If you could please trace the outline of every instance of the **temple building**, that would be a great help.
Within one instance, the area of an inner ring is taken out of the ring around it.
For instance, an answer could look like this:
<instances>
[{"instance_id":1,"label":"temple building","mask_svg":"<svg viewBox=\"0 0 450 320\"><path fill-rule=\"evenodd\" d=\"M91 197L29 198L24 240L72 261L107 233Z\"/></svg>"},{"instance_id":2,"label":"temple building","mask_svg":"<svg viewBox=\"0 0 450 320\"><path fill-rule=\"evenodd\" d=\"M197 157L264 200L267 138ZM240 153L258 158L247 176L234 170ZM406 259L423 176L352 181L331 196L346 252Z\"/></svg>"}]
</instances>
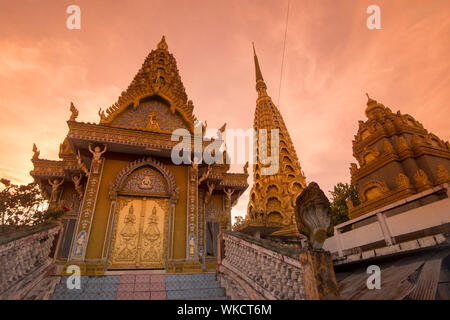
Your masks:
<instances>
[{"instance_id":1,"label":"temple building","mask_svg":"<svg viewBox=\"0 0 450 320\"><path fill-rule=\"evenodd\" d=\"M450 268L450 145L425 129L422 124L409 115L400 112L394 113L382 104L369 97L365 112L368 120L359 122L359 128L353 144L353 153L359 164L350 164L351 182L355 185L359 195L360 204L355 207L349 198L347 202L350 220L334 226L334 235L326 239L323 248L331 253L342 299L396 299L419 300L450 299L448 276ZM380 290L367 290L366 284L370 266L378 266L382 271Z\"/></svg>"},{"instance_id":2,"label":"temple building","mask_svg":"<svg viewBox=\"0 0 450 320\"><path fill-rule=\"evenodd\" d=\"M382 104L368 97L367 107L365 111L368 121L359 121L359 128L353 143L353 154L359 165L352 163L350 169L352 183L357 188L361 204L354 207L350 200L348 203L350 219L358 217L376 209L406 198L436 186L450 181L450 142L445 142L435 135L427 131L422 124L408 114L394 113Z\"/></svg>"},{"instance_id":3,"label":"temple building","mask_svg":"<svg viewBox=\"0 0 450 320\"><path fill-rule=\"evenodd\" d=\"M40 159L38 148L34 146L33 169L30 173L39 184L51 207L64 206L67 210L62 219L64 230L57 254L57 260L60 272L64 272L64 267L73 264L81 266L85 275L103 274L108 270L131 269L159 269L168 272L201 272L214 270L217 263L217 235L221 229L231 229L231 209L248 186L246 173L229 173L229 164L197 162L174 164L171 158L172 149L180 142L171 140L172 131L182 128L191 135L201 123L195 117L193 103L188 98L177 68L176 62L163 37L156 49L149 54L129 86L112 106L99 113L100 123L85 123L77 121L78 111L72 103L70 107L71 115L67 122L69 131L60 148L58 161ZM202 137L201 145L204 150L209 143Z\"/></svg>"},{"instance_id":4,"label":"temple building","mask_svg":"<svg viewBox=\"0 0 450 320\"><path fill-rule=\"evenodd\" d=\"M359 192L360 205L347 201L350 220L333 226L329 200L316 182L307 183L294 147L280 112L268 95L257 57L254 50L257 96L254 122L256 159L253 165L253 181L245 222L231 231L231 209L248 187L247 164L243 173L230 173L226 152L215 148L212 164L204 156L199 160L198 145L203 156L212 144L222 145L221 133L225 126L218 130L218 138L204 138L206 126L196 119L192 101L188 99L174 59L163 36L155 51L151 51L131 83L112 106L99 113L100 123L77 122L78 110L70 104L69 132L61 144L58 161L40 159L37 146L33 145L33 169L30 173L49 202L49 211L64 212L61 221L51 221L24 235L18 234L0 244L0 299L240 299L297 299L394 299L399 300L450 299L450 145L428 131L410 115L393 111L369 97L365 112L368 119L360 122L353 144L353 153L359 164L351 163L351 181ZM75 290L67 285L73 264L81 267L83 287ZM189 138L187 158L183 152L183 161L173 160L183 138ZM379 284L372 288L368 285L375 279ZM382 270L381 277L371 277Z\"/></svg>"},{"instance_id":5,"label":"temple building","mask_svg":"<svg viewBox=\"0 0 450 320\"><path fill-rule=\"evenodd\" d=\"M260 235L268 235L284 237L300 237L296 226L294 210L296 198L306 186L306 180L300 166L294 146L280 112L267 93L267 87L264 81L255 50L254 57L256 80L256 90L258 94L256 105L254 121L254 127L257 137L256 149L258 155L257 160L253 167L253 184L250 194L247 214L243 225L238 229L242 232ZM259 148L267 142L267 152L273 153L272 148L278 148L278 170L273 174L264 174L263 170L268 168L268 164L262 163ZM271 133L273 129L278 130L279 141L277 146L272 144ZM267 135L262 135L265 128Z\"/></svg>"}]
</instances>

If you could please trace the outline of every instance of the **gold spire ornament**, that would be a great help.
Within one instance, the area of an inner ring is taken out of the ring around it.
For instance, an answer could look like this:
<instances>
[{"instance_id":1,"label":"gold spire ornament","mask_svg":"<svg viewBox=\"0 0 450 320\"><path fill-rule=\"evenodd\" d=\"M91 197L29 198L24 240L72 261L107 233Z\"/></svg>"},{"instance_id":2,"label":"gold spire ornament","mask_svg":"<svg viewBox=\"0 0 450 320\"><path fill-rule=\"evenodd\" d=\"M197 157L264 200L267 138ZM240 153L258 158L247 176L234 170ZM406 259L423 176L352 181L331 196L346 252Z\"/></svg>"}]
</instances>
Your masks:
<instances>
[{"instance_id":1,"label":"gold spire ornament","mask_svg":"<svg viewBox=\"0 0 450 320\"><path fill-rule=\"evenodd\" d=\"M158 49L164 50L168 50L168 46L165 39L165 36L163 35L161 40L157 46Z\"/></svg>"},{"instance_id":2,"label":"gold spire ornament","mask_svg":"<svg viewBox=\"0 0 450 320\"><path fill-rule=\"evenodd\" d=\"M301 169L294 146L280 112L267 94L267 87L264 81L257 55L253 44L255 70L256 90L258 94L255 111L254 126L258 144L265 144L268 151L272 148L270 139L272 130L278 130L278 170L275 174L265 175L261 169L265 167L259 156L253 168L253 185L250 195L246 220L241 229L244 233L248 225L250 231L253 225L265 224L267 228L260 231L266 234L276 230L283 235L290 233L298 234L296 226L292 223L296 198L306 186L306 180ZM260 130L266 130L267 136L260 136ZM247 164L243 170L247 172Z\"/></svg>"},{"instance_id":3,"label":"gold spire ornament","mask_svg":"<svg viewBox=\"0 0 450 320\"><path fill-rule=\"evenodd\" d=\"M33 143L33 147L32 152L33 150L33 155L32 159L35 160L39 158L40 152L37 147L35 143Z\"/></svg>"},{"instance_id":4,"label":"gold spire ornament","mask_svg":"<svg viewBox=\"0 0 450 320\"><path fill-rule=\"evenodd\" d=\"M74 105L72 101L70 105L70 109L71 115L69 121L75 121L79 114L79 112L75 106Z\"/></svg>"},{"instance_id":5,"label":"gold spire ornament","mask_svg":"<svg viewBox=\"0 0 450 320\"><path fill-rule=\"evenodd\" d=\"M266 90L267 90L267 87L264 81L258 60L255 49L254 44L253 45L254 59L255 67L256 87L256 89L258 93L258 99L264 97L268 97Z\"/></svg>"}]
</instances>

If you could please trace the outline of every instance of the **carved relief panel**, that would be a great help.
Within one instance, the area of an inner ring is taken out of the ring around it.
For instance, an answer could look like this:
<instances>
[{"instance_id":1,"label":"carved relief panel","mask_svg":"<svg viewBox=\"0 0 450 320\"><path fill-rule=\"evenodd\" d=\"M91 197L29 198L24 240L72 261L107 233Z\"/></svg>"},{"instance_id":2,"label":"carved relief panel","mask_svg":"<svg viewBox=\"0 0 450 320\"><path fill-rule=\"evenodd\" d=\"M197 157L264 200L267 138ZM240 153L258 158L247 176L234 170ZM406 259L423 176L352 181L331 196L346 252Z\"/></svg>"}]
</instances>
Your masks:
<instances>
[{"instance_id":1,"label":"carved relief panel","mask_svg":"<svg viewBox=\"0 0 450 320\"><path fill-rule=\"evenodd\" d=\"M169 199L158 198L119 196L117 202L117 210L115 218L111 243L111 249L108 262L108 269L165 269L167 245L167 238L169 211Z\"/></svg>"}]
</instances>

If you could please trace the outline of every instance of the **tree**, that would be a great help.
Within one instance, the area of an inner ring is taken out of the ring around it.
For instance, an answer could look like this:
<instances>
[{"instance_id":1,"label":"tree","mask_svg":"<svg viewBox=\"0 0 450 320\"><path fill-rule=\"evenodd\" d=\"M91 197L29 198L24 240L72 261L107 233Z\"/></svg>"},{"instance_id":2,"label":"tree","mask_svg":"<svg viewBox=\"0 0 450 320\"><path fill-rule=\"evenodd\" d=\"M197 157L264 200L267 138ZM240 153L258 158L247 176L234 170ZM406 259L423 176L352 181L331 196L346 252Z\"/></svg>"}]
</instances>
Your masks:
<instances>
[{"instance_id":1,"label":"tree","mask_svg":"<svg viewBox=\"0 0 450 320\"><path fill-rule=\"evenodd\" d=\"M235 219L235 221L232 227L232 230L235 231L236 231L236 227L237 228L241 225L243 224L244 220L245 219L241 216L236 216Z\"/></svg>"},{"instance_id":2,"label":"tree","mask_svg":"<svg viewBox=\"0 0 450 320\"><path fill-rule=\"evenodd\" d=\"M43 210L45 205L45 200L42 196L39 187L35 182L24 185L18 185L12 184L8 179L0 179L0 182L5 186L0 192L0 204L1 228L4 229L8 226L29 226L38 224L43 222L47 219L46 212Z\"/></svg>"},{"instance_id":3,"label":"tree","mask_svg":"<svg viewBox=\"0 0 450 320\"><path fill-rule=\"evenodd\" d=\"M359 205L360 203L358 196L358 193L354 185L346 183L339 183L334 186L334 190L330 192L332 196L332 200L330 204L332 213L332 219L333 225L337 225L349 220L348 212L347 199L350 199L355 206Z\"/></svg>"}]
</instances>

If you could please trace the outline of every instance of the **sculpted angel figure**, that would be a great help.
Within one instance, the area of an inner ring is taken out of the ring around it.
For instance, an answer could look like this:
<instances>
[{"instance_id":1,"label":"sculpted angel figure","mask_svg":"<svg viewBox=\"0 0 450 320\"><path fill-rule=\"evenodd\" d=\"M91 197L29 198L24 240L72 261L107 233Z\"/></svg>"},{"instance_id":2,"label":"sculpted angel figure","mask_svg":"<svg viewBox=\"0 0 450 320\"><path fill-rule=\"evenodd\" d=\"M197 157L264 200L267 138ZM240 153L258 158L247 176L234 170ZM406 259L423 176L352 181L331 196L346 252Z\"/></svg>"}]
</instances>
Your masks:
<instances>
[{"instance_id":1,"label":"sculpted angel figure","mask_svg":"<svg viewBox=\"0 0 450 320\"><path fill-rule=\"evenodd\" d=\"M92 145L90 142L89 146L89 150L93 155L93 160L95 161L99 161L103 153L105 153L107 149L107 145L105 145L105 147L103 151L102 152L99 146L96 146L93 151L92 146Z\"/></svg>"},{"instance_id":2,"label":"sculpted angel figure","mask_svg":"<svg viewBox=\"0 0 450 320\"><path fill-rule=\"evenodd\" d=\"M58 198L59 191L59 187L64 183L64 179L61 179L61 181L58 181L58 179L54 179L52 182L49 178L48 180L49 185L50 184L52 188L50 202L56 202Z\"/></svg>"},{"instance_id":3,"label":"sculpted angel figure","mask_svg":"<svg viewBox=\"0 0 450 320\"><path fill-rule=\"evenodd\" d=\"M82 251L84 244L86 236L85 232L81 232L78 237L77 239L76 246L75 255L79 255L78 256L82 254Z\"/></svg>"},{"instance_id":4,"label":"sculpted angel figure","mask_svg":"<svg viewBox=\"0 0 450 320\"><path fill-rule=\"evenodd\" d=\"M192 182L196 181L196 180L198 177L198 168L199 162L197 157L194 157L193 161L191 161L192 169L193 169L193 173L191 179Z\"/></svg>"},{"instance_id":5,"label":"sculpted angel figure","mask_svg":"<svg viewBox=\"0 0 450 320\"><path fill-rule=\"evenodd\" d=\"M199 185L208 178L210 173L211 173L212 169L213 168L209 165L208 164L208 168L207 170L201 177L198 182Z\"/></svg>"},{"instance_id":6,"label":"sculpted angel figure","mask_svg":"<svg viewBox=\"0 0 450 320\"><path fill-rule=\"evenodd\" d=\"M100 159L103 154L104 153L105 153L107 149L107 145L105 145L104 149L102 152L99 146L96 146L93 151L92 146L92 145L90 142L89 147L89 151L92 153L93 157L93 166L94 170L93 171L96 175L99 171L99 169L101 161Z\"/></svg>"},{"instance_id":7,"label":"sculpted angel figure","mask_svg":"<svg viewBox=\"0 0 450 320\"><path fill-rule=\"evenodd\" d=\"M86 166L83 162L82 163L81 157L79 149L77 155L77 160L79 168L86 174L87 177L89 175L89 171Z\"/></svg>"},{"instance_id":8,"label":"sculpted angel figure","mask_svg":"<svg viewBox=\"0 0 450 320\"><path fill-rule=\"evenodd\" d=\"M208 189L207 193L205 197L205 204L208 204L210 200L213 190L214 190L215 186L214 184L209 184L211 183L207 182Z\"/></svg>"},{"instance_id":9,"label":"sculpted angel figure","mask_svg":"<svg viewBox=\"0 0 450 320\"><path fill-rule=\"evenodd\" d=\"M79 176L73 176L72 179L73 183L74 181L75 189L80 199L83 197L84 191L83 186L81 182L82 178L82 177L81 173Z\"/></svg>"},{"instance_id":10,"label":"sculpted angel figure","mask_svg":"<svg viewBox=\"0 0 450 320\"><path fill-rule=\"evenodd\" d=\"M226 199L230 201L231 199L231 197L235 190L234 190L230 188L228 189L224 189L224 193L226 194Z\"/></svg>"}]
</instances>

